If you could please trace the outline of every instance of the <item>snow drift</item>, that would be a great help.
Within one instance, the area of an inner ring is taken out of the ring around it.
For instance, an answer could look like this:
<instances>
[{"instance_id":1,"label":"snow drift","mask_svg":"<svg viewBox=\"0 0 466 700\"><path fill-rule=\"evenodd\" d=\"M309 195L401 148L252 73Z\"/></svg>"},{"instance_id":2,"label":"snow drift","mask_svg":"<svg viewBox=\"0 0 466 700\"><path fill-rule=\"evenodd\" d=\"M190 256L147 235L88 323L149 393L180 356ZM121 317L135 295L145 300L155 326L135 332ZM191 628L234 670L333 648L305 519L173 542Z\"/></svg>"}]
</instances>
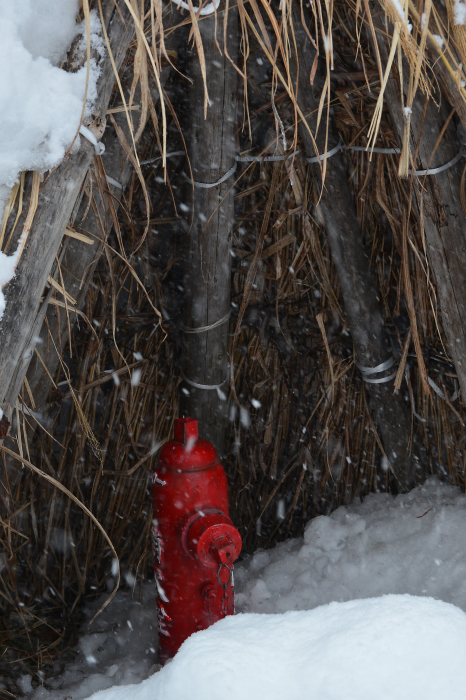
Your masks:
<instances>
[{"instance_id":1,"label":"snow drift","mask_svg":"<svg viewBox=\"0 0 466 700\"><path fill-rule=\"evenodd\" d=\"M237 700L312 700L411 700L416 697L425 700L462 700L466 681L464 658L466 651L466 614L455 606L429 598L390 595L378 598L330 604L310 611L290 612L280 615L244 614L222 620L207 630L194 634L185 642L172 662L158 673L137 686L115 688L92 695L92 700Z\"/></svg>"}]
</instances>

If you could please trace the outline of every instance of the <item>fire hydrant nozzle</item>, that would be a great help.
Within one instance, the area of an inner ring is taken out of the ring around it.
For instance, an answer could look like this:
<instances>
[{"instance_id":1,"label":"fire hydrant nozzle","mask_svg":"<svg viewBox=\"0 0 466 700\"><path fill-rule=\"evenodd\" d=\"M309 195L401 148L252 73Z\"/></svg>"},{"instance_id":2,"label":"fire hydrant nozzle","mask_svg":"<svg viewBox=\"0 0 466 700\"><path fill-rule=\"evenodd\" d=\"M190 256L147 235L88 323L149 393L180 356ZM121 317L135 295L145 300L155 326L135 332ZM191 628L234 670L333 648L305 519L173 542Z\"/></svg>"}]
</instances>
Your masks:
<instances>
[{"instance_id":1,"label":"fire hydrant nozzle","mask_svg":"<svg viewBox=\"0 0 466 700\"><path fill-rule=\"evenodd\" d=\"M224 552L223 557L228 559L228 563L232 564L238 558L241 548L241 537L228 516L224 515L221 511L213 509L205 509L191 516L183 529L181 538L184 550L190 556L196 559L208 567L215 568L219 562L219 550L217 542ZM228 538L228 546L226 546L225 538ZM228 558L225 556L228 551Z\"/></svg>"},{"instance_id":2,"label":"fire hydrant nozzle","mask_svg":"<svg viewBox=\"0 0 466 700\"><path fill-rule=\"evenodd\" d=\"M165 445L161 452L152 487L154 518L152 530L154 549L156 583L158 592L157 611L159 634L159 659L161 663L172 657L187 637L224 617L234 613L233 565L241 550L241 536L229 518L227 478L213 446L208 442L198 438L198 421L189 418L175 420L175 439Z\"/></svg>"}]
</instances>

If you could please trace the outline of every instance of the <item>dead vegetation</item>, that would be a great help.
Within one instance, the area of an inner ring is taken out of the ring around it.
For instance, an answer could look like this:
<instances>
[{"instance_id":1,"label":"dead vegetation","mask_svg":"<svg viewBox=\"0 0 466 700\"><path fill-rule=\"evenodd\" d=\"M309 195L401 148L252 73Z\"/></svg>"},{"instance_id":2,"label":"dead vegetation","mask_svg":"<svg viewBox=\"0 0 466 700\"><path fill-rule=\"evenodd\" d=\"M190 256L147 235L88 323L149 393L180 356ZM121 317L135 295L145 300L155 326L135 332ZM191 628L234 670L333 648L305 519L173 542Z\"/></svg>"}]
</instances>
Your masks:
<instances>
[{"instance_id":1,"label":"dead vegetation","mask_svg":"<svg viewBox=\"0 0 466 700\"><path fill-rule=\"evenodd\" d=\"M307 519L376 490L392 490L396 485L359 370L326 231L316 215L322 183L304 157L298 110L289 55L294 49L290 0L280 4L238 3L242 42L240 46L238 108L232 105L239 154L258 156L254 162L239 162L234 177L235 218L233 234L229 358L231 373L225 467L229 476L232 512L248 552L300 534ZM128 102L134 142L117 126L122 162L128 157L132 165L124 191L112 189L107 221L100 225L102 252L81 309L69 295L58 263L37 361L45 367L37 401L26 377L13 412L13 427L4 445L60 483L91 512L105 530L120 560L123 585L132 585L151 575L149 482L160 443L171 436L184 384L180 371L181 319L183 300L183 242L189 231L189 215L182 206L189 196L190 167L185 156L182 71L188 31L203 61L195 14L176 11L165 40L181 35L179 43L165 52L161 37L162 5L128 2L134 23L144 22L145 40L137 29L120 75L131 69L140 90L140 104ZM412 109L426 98L452 112L451 125L462 121L463 31L430 2L406 5L411 31L390 0L381 7L344 0L333 4L317 3L309 27L328 69L318 114L323 123L331 119L344 145L401 148L403 154L345 151L332 157L344 159L372 281L377 291L388 345L398 364L395 384L410 418L410 444L416 439L425 452L424 472L464 488L466 451L460 373L447 338L423 222L428 215L441 227L444 202L436 199L435 175L416 179L407 172L421 166L419 150L409 150L409 119L401 137L383 104L386 66L376 48L375 30L387 15L394 24L382 27L390 38L388 60L408 77L403 106ZM0 540L0 671L7 698L16 692L12 681L18 673L33 672L36 682L63 662L74 642L82 598L114 590L116 570L111 546L79 504L46 479L2 453ZM97 216L105 195L105 157L95 157L84 201L85 214ZM164 89L164 100L153 106L163 63L176 62ZM465 201L463 161L451 168L459 202ZM415 208L428 188L432 210ZM125 109L118 88L114 90L111 109ZM78 235L90 235L81 218L72 226ZM36 180L22 179L24 201ZM19 198L11 212L10 227L24 204ZM220 46L225 6L218 9ZM455 135L445 129L441 137L456 146ZM286 155L286 160L266 161L261 157ZM66 236L56 258L61 262ZM413 137L421 143L422 130Z\"/></svg>"}]
</instances>

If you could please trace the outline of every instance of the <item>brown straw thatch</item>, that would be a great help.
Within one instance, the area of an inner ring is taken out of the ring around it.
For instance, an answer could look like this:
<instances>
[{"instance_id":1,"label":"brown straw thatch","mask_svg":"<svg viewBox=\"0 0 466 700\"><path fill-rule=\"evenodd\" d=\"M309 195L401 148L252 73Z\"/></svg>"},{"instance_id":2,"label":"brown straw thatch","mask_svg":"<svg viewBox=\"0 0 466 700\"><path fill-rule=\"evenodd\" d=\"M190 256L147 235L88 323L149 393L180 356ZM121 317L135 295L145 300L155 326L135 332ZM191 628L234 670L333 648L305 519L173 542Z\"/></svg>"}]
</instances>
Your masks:
<instances>
[{"instance_id":1,"label":"brown straw thatch","mask_svg":"<svg viewBox=\"0 0 466 700\"><path fill-rule=\"evenodd\" d=\"M460 370L446 333L445 316L423 221L429 217L441 227L442 210L451 203L439 200L435 176L417 179L408 173L419 166L422 150L410 151L410 123L398 125L384 100L388 93L414 112L431 106L445 127L435 148L459 148L453 125L461 119L465 92L463 82L464 29L452 25L451 2L445 12L429 2L405 3L407 20L396 14L399 3L384 0L381 5L349 0L312 4L310 12L296 0L219 6L219 49L224 12L238 12L241 33L237 107L231 105L239 154L258 156L253 162L240 162L230 184L234 192L229 358L232 382L227 400L228 426L224 465L229 478L232 516L240 530L246 553L302 533L306 520L373 491L391 491L397 486L357 361L327 232L317 213L323 184L306 159L299 123L304 118L332 124L345 145L403 150L403 154L348 150L332 156L345 162L370 276L377 294L389 347L399 366L395 384L410 420L410 444L419 443L424 453L423 472L464 487L466 452ZM24 380L2 456L0 555L0 676L5 697L15 696L14 677L27 671L40 683L42 671L58 670L75 642L81 601L115 589L113 559L119 558L123 584L151 576L150 526L152 517L149 485L159 446L171 436L184 385L180 365L184 241L189 229L189 215L184 211L189 167L183 154L188 126L183 73L190 43L200 58L203 79L207 81L199 30L194 12L163 10L160 3L118 1L129 9L136 31L112 97L107 131L119 148L119 163L126 163L125 189L110 189L104 158L93 158L79 214L62 242L48 290L50 302L35 360ZM312 74L308 86L322 96L317 114L302 114L296 99L291 54L304 49L293 42L293 2L317 45L326 68L324 85ZM24 175L15 191L2 234L3 246L38 185L38 178ZM84 247L97 238L103 254L76 272L69 242ZM463 162L449 170L459 203L465 201ZM388 60L406 91L394 93L385 71ZM286 155L287 160L265 161L260 156ZM86 278L90 282L85 298L80 288ZM322 176L330 163L320 164Z\"/></svg>"}]
</instances>

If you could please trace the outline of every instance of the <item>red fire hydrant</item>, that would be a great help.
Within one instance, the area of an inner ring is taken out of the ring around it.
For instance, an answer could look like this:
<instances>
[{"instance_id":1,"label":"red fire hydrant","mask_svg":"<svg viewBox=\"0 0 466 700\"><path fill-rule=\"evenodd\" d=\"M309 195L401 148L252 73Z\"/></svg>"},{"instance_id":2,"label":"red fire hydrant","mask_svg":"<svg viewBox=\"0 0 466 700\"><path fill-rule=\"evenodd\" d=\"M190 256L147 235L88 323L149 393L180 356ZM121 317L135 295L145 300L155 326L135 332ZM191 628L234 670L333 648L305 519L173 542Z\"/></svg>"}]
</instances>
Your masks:
<instances>
[{"instance_id":1,"label":"red fire hydrant","mask_svg":"<svg viewBox=\"0 0 466 700\"><path fill-rule=\"evenodd\" d=\"M161 451L157 471L153 474L152 491L154 517L152 531L155 565L155 578L157 590L157 618L159 633L159 661L163 664L176 653L181 644L194 632L204 629L225 616L234 614L233 564L241 550L241 537L229 518L227 478L212 443L198 438L198 422L190 418L175 419L175 439L166 444Z\"/></svg>"}]
</instances>

